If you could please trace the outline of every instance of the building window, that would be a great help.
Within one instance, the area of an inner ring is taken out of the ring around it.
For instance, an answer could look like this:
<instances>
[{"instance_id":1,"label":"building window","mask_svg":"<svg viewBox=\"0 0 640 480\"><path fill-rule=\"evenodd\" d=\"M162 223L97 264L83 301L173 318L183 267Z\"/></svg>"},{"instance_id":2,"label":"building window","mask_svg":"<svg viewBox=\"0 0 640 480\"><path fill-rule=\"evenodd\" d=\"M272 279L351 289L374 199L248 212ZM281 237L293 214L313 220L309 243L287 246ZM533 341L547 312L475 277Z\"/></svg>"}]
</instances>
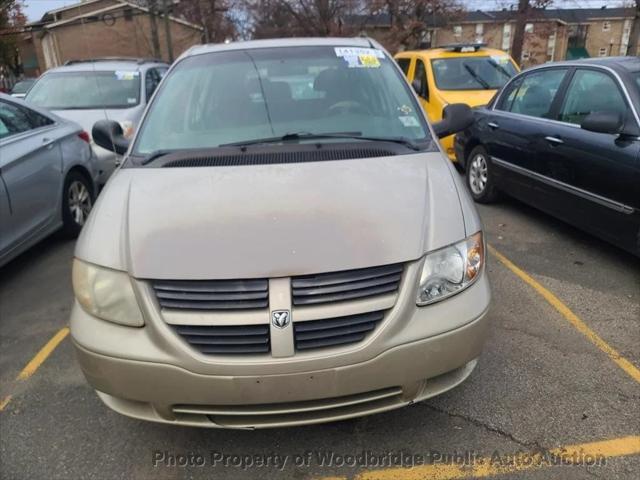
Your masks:
<instances>
[{"instance_id":1,"label":"building window","mask_svg":"<svg viewBox=\"0 0 640 480\"><path fill-rule=\"evenodd\" d=\"M609 21L603 21L602 26L602 31L605 32L610 31L611 29L611 22Z\"/></svg>"},{"instance_id":2,"label":"building window","mask_svg":"<svg viewBox=\"0 0 640 480\"><path fill-rule=\"evenodd\" d=\"M511 46L511 25L507 23L505 23L503 27L503 33L502 40L501 49L505 51L509 51Z\"/></svg>"},{"instance_id":3,"label":"building window","mask_svg":"<svg viewBox=\"0 0 640 480\"><path fill-rule=\"evenodd\" d=\"M554 32L549 36L547 44L547 53L548 61L553 61L555 56L556 38L556 32Z\"/></svg>"},{"instance_id":4,"label":"building window","mask_svg":"<svg viewBox=\"0 0 640 480\"><path fill-rule=\"evenodd\" d=\"M482 23L480 23L475 25L475 42L478 43L482 43L483 39L484 27Z\"/></svg>"},{"instance_id":5,"label":"building window","mask_svg":"<svg viewBox=\"0 0 640 480\"><path fill-rule=\"evenodd\" d=\"M462 26L460 25L454 25L453 28L453 33L455 37L461 37L462 35Z\"/></svg>"},{"instance_id":6,"label":"building window","mask_svg":"<svg viewBox=\"0 0 640 480\"><path fill-rule=\"evenodd\" d=\"M527 23L525 26L525 32L528 33L533 33L534 31L534 24L532 23Z\"/></svg>"},{"instance_id":7,"label":"building window","mask_svg":"<svg viewBox=\"0 0 640 480\"><path fill-rule=\"evenodd\" d=\"M600 57L604 57L607 56L607 48L605 47L601 47L598 54Z\"/></svg>"}]
</instances>

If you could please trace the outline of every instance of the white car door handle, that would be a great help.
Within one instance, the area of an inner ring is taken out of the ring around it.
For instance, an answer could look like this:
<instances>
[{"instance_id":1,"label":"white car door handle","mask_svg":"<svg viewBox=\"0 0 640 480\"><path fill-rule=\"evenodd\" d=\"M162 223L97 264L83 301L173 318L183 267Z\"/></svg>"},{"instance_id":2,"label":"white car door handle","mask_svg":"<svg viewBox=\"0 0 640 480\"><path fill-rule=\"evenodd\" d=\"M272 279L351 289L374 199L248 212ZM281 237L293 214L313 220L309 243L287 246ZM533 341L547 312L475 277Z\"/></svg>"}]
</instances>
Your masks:
<instances>
[{"instance_id":1,"label":"white car door handle","mask_svg":"<svg viewBox=\"0 0 640 480\"><path fill-rule=\"evenodd\" d=\"M46 147L44 148L49 149L53 148L54 142L49 138L46 137L42 139L42 144Z\"/></svg>"},{"instance_id":2,"label":"white car door handle","mask_svg":"<svg viewBox=\"0 0 640 480\"><path fill-rule=\"evenodd\" d=\"M490 128L494 129L498 129L499 127L498 123L490 122L487 124Z\"/></svg>"},{"instance_id":3,"label":"white car door handle","mask_svg":"<svg viewBox=\"0 0 640 480\"><path fill-rule=\"evenodd\" d=\"M564 143L564 141L559 138L550 136L546 136L545 139L546 140L551 143L556 145L560 145Z\"/></svg>"}]
</instances>

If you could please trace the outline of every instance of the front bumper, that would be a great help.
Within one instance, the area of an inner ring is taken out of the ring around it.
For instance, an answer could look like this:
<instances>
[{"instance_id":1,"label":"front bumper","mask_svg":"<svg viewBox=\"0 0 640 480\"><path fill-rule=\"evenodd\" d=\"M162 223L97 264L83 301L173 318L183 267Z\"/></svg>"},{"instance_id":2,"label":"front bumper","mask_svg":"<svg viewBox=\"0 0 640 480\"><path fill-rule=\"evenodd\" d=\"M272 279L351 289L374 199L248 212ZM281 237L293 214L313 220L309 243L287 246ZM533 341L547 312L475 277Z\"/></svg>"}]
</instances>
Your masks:
<instances>
[{"instance_id":1,"label":"front bumper","mask_svg":"<svg viewBox=\"0 0 640 480\"><path fill-rule=\"evenodd\" d=\"M170 365L119 359L90 352L74 342L81 367L87 379L107 406L122 414L144 420L195 426L230 428L261 428L311 424L345 419L390 410L432 397L456 386L467 378L474 368L486 334L487 318L485 314L465 327L433 338L396 347L367 362L335 368L292 374L257 376L227 376L201 375Z\"/></svg>"},{"instance_id":2,"label":"front bumper","mask_svg":"<svg viewBox=\"0 0 640 480\"><path fill-rule=\"evenodd\" d=\"M107 405L122 414L141 419L184 425L236 428L257 428L309 424L349 418L397 408L441 393L458 385L471 373L481 352L488 325L489 287L485 271L474 285L447 300L422 308L415 307L415 290L411 287L420 266L416 264L409 268L398 300L374 335L360 344L346 348L284 358L244 359L209 358L193 351L169 331L150 305L143 305L147 324L141 328L124 327L94 318L75 305L72 313L71 330L80 365L88 381Z\"/></svg>"}]
</instances>

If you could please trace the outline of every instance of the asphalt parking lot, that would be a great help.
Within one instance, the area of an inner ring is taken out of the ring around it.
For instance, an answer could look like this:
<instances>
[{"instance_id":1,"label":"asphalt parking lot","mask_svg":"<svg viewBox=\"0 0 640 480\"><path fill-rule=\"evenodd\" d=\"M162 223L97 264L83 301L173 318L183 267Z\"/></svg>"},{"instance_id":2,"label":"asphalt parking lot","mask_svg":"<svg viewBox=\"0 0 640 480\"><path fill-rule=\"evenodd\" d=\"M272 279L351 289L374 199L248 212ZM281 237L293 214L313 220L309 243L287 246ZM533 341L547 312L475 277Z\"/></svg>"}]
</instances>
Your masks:
<instances>
[{"instance_id":1,"label":"asphalt parking lot","mask_svg":"<svg viewBox=\"0 0 640 480\"><path fill-rule=\"evenodd\" d=\"M146 423L120 416L103 405L79 372L66 330L72 299L70 272L74 243L51 237L0 270L0 477L8 479L321 478L486 478L638 479L640 462L640 262L628 254L508 198L501 203L480 208L491 249L488 265L494 294L491 333L477 368L467 382L440 397L389 413L326 425L275 430L235 431L185 428ZM577 465L554 465L548 452L557 453L561 450L578 458ZM436 463L405 468L395 463L420 463L419 459ZM462 467L460 456L477 459Z\"/></svg>"}]
</instances>

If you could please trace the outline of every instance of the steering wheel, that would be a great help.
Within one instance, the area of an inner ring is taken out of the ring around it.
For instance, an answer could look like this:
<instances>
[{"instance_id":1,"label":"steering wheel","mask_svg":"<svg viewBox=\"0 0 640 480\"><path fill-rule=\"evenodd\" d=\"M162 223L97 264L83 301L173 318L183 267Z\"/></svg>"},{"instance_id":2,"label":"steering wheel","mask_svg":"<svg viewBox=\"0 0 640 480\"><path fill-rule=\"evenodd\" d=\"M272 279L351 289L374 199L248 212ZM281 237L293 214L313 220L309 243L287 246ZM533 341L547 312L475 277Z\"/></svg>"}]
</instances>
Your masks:
<instances>
[{"instance_id":1,"label":"steering wheel","mask_svg":"<svg viewBox=\"0 0 640 480\"><path fill-rule=\"evenodd\" d=\"M371 112L366 106L359 102L350 100L338 102L330 106L327 111L328 115L332 115L352 113L370 115Z\"/></svg>"}]
</instances>

